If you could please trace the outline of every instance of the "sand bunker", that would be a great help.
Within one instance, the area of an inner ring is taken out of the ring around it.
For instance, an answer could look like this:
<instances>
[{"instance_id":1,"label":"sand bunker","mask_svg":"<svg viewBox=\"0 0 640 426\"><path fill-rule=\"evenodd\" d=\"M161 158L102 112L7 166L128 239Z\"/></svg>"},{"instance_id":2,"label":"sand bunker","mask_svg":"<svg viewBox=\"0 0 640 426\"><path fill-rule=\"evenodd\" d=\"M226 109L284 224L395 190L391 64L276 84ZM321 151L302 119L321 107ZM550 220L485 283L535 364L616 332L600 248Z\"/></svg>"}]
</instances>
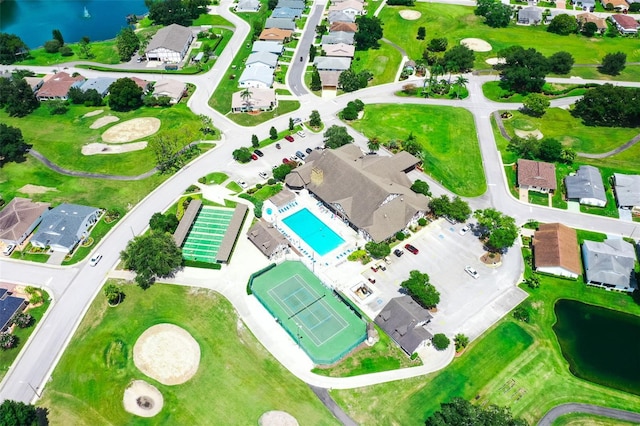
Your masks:
<instances>
[{"instance_id":1,"label":"sand bunker","mask_svg":"<svg viewBox=\"0 0 640 426\"><path fill-rule=\"evenodd\" d=\"M98 129L107 125L111 123L119 121L119 118L115 116L107 115L109 116L102 117L96 120L90 127L92 129Z\"/></svg>"},{"instance_id":2,"label":"sand bunker","mask_svg":"<svg viewBox=\"0 0 640 426\"><path fill-rule=\"evenodd\" d=\"M108 154L116 154L133 151L142 150L148 146L146 140L141 142L132 143L116 145L111 145L100 143L95 143L84 145L82 148L82 154L85 155Z\"/></svg>"},{"instance_id":3,"label":"sand bunker","mask_svg":"<svg viewBox=\"0 0 640 426\"><path fill-rule=\"evenodd\" d=\"M488 58L490 59L486 59L485 62L490 65L504 64L506 63L506 59L504 58Z\"/></svg>"},{"instance_id":4,"label":"sand bunker","mask_svg":"<svg viewBox=\"0 0 640 426\"><path fill-rule=\"evenodd\" d=\"M417 11L413 10L405 10L407 9L399 11L400 16L404 19L407 20L416 20L420 18L421 17L421 13Z\"/></svg>"},{"instance_id":5,"label":"sand bunker","mask_svg":"<svg viewBox=\"0 0 640 426\"><path fill-rule=\"evenodd\" d=\"M28 184L17 190L20 192L31 195L36 194L41 194L45 193L49 191L58 191L58 189L50 187L40 186L29 184Z\"/></svg>"},{"instance_id":6,"label":"sand bunker","mask_svg":"<svg viewBox=\"0 0 640 426\"><path fill-rule=\"evenodd\" d=\"M104 112L104 110L100 109L101 110L97 110L89 112L83 115L83 118L86 118L95 116L100 114Z\"/></svg>"},{"instance_id":7,"label":"sand bunker","mask_svg":"<svg viewBox=\"0 0 640 426\"><path fill-rule=\"evenodd\" d=\"M124 392L123 399L123 404L126 411L135 415L143 417L153 417L161 411L163 406L163 396L155 387L142 380L134 380Z\"/></svg>"},{"instance_id":8,"label":"sand bunker","mask_svg":"<svg viewBox=\"0 0 640 426\"><path fill-rule=\"evenodd\" d=\"M543 135L538 129L530 131L526 131L517 129L515 129L515 134L520 137L525 138L529 136L533 136L538 140L542 139Z\"/></svg>"},{"instance_id":9,"label":"sand bunker","mask_svg":"<svg viewBox=\"0 0 640 426\"><path fill-rule=\"evenodd\" d=\"M293 416L288 413L281 411L270 411L263 414L259 419L258 424L261 426L298 426L298 422Z\"/></svg>"},{"instance_id":10,"label":"sand bunker","mask_svg":"<svg viewBox=\"0 0 640 426\"><path fill-rule=\"evenodd\" d=\"M105 142L114 143L121 143L128 142L152 135L158 131L162 122L156 118L147 117L145 118L137 118L121 123L110 128L103 133L102 138Z\"/></svg>"},{"instance_id":11,"label":"sand bunker","mask_svg":"<svg viewBox=\"0 0 640 426\"><path fill-rule=\"evenodd\" d=\"M134 346L134 363L138 369L148 376L165 385L174 385L181 384L189 380L197 372L200 359L200 349L198 344L186 330L172 324L160 324L149 328L139 337Z\"/></svg>"},{"instance_id":12,"label":"sand bunker","mask_svg":"<svg viewBox=\"0 0 640 426\"><path fill-rule=\"evenodd\" d=\"M492 50L491 45L487 42L481 39L475 38L466 38L460 41L460 45L464 45L471 50L478 52L487 52Z\"/></svg>"}]
</instances>

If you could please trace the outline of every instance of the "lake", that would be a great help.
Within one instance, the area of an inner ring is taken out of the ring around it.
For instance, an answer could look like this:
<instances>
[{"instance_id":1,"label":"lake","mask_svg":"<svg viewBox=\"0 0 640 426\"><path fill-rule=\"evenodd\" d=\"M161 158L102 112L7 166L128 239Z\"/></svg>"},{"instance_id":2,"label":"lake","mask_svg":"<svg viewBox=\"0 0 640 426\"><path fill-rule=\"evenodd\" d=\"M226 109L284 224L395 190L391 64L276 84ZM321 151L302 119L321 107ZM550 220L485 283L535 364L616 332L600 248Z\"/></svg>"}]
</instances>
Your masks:
<instances>
[{"instance_id":1,"label":"lake","mask_svg":"<svg viewBox=\"0 0 640 426\"><path fill-rule=\"evenodd\" d=\"M58 29L62 32L65 42L77 42L84 36L88 36L92 41L105 40L115 38L120 29L127 25L125 17L130 14L145 14L147 10L143 0L6 0L0 3L0 32L17 34L30 48L39 47L52 38L52 29ZM85 7L90 17L84 18Z\"/></svg>"},{"instance_id":2,"label":"lake","mask_svg":"<svg viewBox=\"0 0 640 426\"><path fill-rule=\"evenodd\" d=\"M555 304L556 323L553 328L561 347L563 355L569 363L571 372L577 377L609 387L640 395L640 328L640 317L575 301L562 299Z\"/></svg>"}]
</instances>

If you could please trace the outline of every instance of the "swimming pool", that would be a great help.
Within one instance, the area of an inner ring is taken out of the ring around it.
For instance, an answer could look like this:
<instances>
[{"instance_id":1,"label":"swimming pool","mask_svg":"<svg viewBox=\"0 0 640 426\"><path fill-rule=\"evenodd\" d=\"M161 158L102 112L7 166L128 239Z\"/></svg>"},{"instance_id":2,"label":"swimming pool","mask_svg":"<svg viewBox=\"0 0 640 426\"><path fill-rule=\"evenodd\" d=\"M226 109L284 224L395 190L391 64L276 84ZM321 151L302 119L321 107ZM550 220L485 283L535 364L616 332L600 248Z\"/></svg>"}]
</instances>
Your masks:
<instances>
[{"instance_id":1,"label":"swimming pool","mask_svg":"<svg viewBox=\"0 0 640 426\"><path fill-rule=\"evenodd\" d=\"M318 254L322 256L330 252L344 242L344 240L306 208L304 208L281 221L285 224L303 240Z\"/></svg>"}]
</instances>

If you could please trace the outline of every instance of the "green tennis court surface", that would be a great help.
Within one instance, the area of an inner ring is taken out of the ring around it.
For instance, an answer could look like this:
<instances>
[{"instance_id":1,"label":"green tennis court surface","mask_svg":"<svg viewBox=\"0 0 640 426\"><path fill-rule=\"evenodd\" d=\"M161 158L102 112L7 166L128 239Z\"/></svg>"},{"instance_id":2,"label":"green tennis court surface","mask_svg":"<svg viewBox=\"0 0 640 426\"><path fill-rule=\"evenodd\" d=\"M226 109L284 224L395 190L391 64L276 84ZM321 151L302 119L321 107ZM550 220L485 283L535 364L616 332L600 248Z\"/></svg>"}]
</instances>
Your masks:
<instances>
[{"instance_id":1,"label":"green tennis court surface","mask_svg":"<svg viewBox=\"0 0 640 426\"><path fill-rule=\"evenodd\" d=\"M289 261L282 264L253 279L252 292L290 335L305 351L316 364L330 364L336 362L366 339L366 325L342 302L334 296L332 290L324 286L302 263Z\"/></svg>"},{"instance_id":2,"label":"green tennis court surface","mask_svg":"<svg viewBox=\"0 0 640 426\"><path fill-rule=\"evenodd\" d=\"M233 209L227 209L208 206L203 206L191 228L182 248L183 258L189 260L195 260L204 262L215 263L217 253L234 211Z\"/></svg>"}]
</instances>

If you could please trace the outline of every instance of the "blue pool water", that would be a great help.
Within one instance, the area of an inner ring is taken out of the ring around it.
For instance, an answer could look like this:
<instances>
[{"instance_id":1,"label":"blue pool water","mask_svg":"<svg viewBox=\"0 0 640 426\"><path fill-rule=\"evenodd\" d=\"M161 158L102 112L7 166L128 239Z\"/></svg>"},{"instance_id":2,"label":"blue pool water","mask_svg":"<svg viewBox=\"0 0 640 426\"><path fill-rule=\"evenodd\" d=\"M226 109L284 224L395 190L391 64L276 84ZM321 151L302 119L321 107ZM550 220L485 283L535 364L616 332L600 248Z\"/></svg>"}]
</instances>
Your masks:
<instances>
[{"instance_id":1,"label":"blue pool water","mask_svg":"<svg viewBox=\"0 0 640 426\"><path fill-rule=\"evenodd\" d=\"M272 209L271 208L267 208L266 210L266 214L269 215L273 214L272 213Z\"/></svg>"},{"instance_id":2,"label":"blue pool water","mask_svg":"<svg viewBox=\"0 0 640 426\"><path fill-rule=\"evenodd\" d=\"M322 256L334 249L344 242L342 238L320 220L306 208L305 208L282 220L284 223L313 249L318 254Z\"/></svg>"}]
</instances>

